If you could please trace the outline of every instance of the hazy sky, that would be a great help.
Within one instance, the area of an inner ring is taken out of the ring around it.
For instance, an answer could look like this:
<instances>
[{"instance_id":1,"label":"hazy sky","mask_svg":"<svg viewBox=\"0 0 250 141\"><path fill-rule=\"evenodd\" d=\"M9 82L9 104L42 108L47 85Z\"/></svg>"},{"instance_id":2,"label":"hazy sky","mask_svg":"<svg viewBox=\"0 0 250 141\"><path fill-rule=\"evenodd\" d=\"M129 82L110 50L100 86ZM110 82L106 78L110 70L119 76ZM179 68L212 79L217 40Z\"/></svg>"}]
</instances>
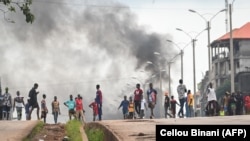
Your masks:
<instances>
[{"instance_id":1,"label":"hazy sky","mask_svg":"<svg viewBox=\"0 0 250 141\"><path fill-rule=\"evenodd\" d=\"M189 12L188 9L195 10L208 20L219 11L225 8L225 0L213 0L209 1L193 0L177 0L173 1L167 0L140 0L135 2L133 1L125 1L120 0L130 5L131 9L137 13L140 24L147 25L148 29L152 31L165 34L167 33L172 36L171 40L183 47L192 40L188 36L181 32L176 30L176 28L180 28L194 37L201 31L206 28L205 20L198 15L194 13ZM202 76L208 68L207 33L205 30L197 39L196 46L196 82L198 83L202 78ZM246 0L235 0L233 4L232 24L233 28L238 28L242 26L246 23L250 21L248 14L250 11L250 2ZM184 82L193 92L193 63L192 48L190 44L189 46L184 49ZM226 26L225 22L226 16L226 12L222 12L212 19L211 24L211 42L226 33ZM178 78L180 78L180 67L172 71L173 78L175 79L172 85L175 89L178 84ZM176 63L180 65L180 56ZM229 4L233 0L228 0ZM174 48L177 46L171 46ZM228 29L229 32L229 26Z\"/></svg>"},{"instance_id":2,"label":"hazy sky","mask_svg":"<svg viewBox=\"0 0 250 141\"><path fill-rule=\"evenodd\" d=\"M82 0L66 1L55 0L51 1L33 0L32 10L36 16L36 20L32 25L25 23L23 15L19 13L7 15L16 22L14 24L8 23L2 18L0 21L1 30L0 28L0 74L3 87L9 86L13 96L17 90L20 90L22 95L26 98L29 91L35 82L39 83L39 90L41 95L44 93L48 95L49 110L53 96L57 95L61 102L62 108L66 112L66 108L62 103L67 100L69 94L77 95L78 93L83 95L85 107L89 114L87 118L91 120L92 110L86 106L95 98L95 85L100 83L104 96L104 119L121 117L121 111L116 111L124 94L131 96L136 83L149 79L152 74L156 74L161 69L167 70L167 60L180 53L177 47L167 42L166 39L170 39L182 47L189 43L191 39L183 33L174 29L180 28L187 32L193 37L198 33L205 29L205 21L196 14L189 12L188 9L194 9L208 19L217 12L225 8L225 0L218 1L178 0L173 1L167 0L145 0L127 1L123 0L115 1ZM200 82L208 67L207 46L207 32L205 31L197 38L196 47L196 83ZM233 28L237 28L249 22L250 2L246 0L235 0L233 8ZM184 50L184 82L191 91L193 91L193 67L192 48L190 44ZM225 12L216 16L211 23L211 41L221 36L226 33L225 18ZM172 92L177 98L176 91L176 87L181 76L180 63L180 57L176 58L171 70ZM168 90L168 71L163 74L163 91ZM154 67L145 63L150 60L158 67ZM155 86L159 90L159 81L154 80ZM160 58L153 53L160 52L163 58ZM137 76L137 80L131 78Z\"/></svg>"}]
</instances>

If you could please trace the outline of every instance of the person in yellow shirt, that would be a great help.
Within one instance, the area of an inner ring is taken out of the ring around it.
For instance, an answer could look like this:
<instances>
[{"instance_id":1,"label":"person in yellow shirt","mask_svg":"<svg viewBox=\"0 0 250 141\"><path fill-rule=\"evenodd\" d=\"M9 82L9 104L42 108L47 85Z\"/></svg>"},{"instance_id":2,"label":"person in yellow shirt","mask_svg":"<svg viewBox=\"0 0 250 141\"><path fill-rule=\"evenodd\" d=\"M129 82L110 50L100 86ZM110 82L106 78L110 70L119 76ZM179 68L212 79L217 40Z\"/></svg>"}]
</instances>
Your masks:
<instances>
[{"instance_id":1,"label":"person in yellow shirt","mask_svg":"<svg viewBox=\"0 0 250 141\"><path fill-rule=\"evenodd\" d=\"M228 108L229 104L230 94L229 92L226 92L222 100L222 105L224 109L223 112L224 110L225 115L228 115Z\"/></svg>"},{"instance_id":2,"label":"person in yellow shirt","mask_svg":"<svg viewBox=\"0 0 250 141\"><path fill-rule=\"evenodd\" d=\"M221 116L225 116L225 114L224 107L222 105L221 108L219 112L220 117Z\"/></svg>"},{"instance_id":3,"label":"person in yellow shirt","mask_svg":"<svg viewBox=\"0 0 250 141\"><path fill-rule=\"evenodd\" d=\"M191 90L188 90L187 95L187 100L188 104L189 112L190 117L194 117L194 110L193 105L194 107L194 102L193 93L192 95Z\"/></svg>"},{"instance_id":4,"label":"person in yellow shirt","mask_svg":"<svg viewBox=\"0 0 250 141\"><path fill-rule=\"evenodd\" d=\"M134 114L135 110L134 107L134 103L132 99L132 97L130 97L129 100L129 104L128 108L129 114L129 119L133 119L134 118Z\"/></svg>"}]
</instances>

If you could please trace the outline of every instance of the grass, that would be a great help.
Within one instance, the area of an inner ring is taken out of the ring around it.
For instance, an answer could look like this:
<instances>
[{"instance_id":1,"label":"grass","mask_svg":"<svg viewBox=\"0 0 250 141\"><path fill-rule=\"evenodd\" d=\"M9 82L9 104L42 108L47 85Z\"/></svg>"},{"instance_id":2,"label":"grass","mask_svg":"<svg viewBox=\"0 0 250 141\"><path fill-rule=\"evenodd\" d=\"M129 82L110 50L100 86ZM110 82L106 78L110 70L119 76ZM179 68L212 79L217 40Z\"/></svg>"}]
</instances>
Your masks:
<instances>
[{"instance_id":1,"label":"grass","mask_svg":"<svg viewBox=\"0 0 250 141\"><path fill-rule=\"evenodd\" d=\"M27 137L22 140L24 141L29 141L37 134L43 129L44 124L41 120L34 128L31 132Z\"/></svg>"},{"instance_id":2,"label":"grass","mask_svg":"<svg viewBox=\"0 0 250 141\"><path fill-rule=\"evenodd\" d=\"M71 141L82 141L82 136L80 130L79 130L82 125L80 121L76 120L71 120L67 122L66 125L66 133L70 140Z\"/></svg>"},{"instance_id":3,"label":"grass","mask_svg":"<svg viewBox=\"0 0 250 141\"><path fill-rule=\"evenodd\" d=\"M97 128L91 128L93 129L87 128L85 131L89 140L90 141L103 141L104 137L104 134L102 130Z\"/></svg>"}]
</instances>

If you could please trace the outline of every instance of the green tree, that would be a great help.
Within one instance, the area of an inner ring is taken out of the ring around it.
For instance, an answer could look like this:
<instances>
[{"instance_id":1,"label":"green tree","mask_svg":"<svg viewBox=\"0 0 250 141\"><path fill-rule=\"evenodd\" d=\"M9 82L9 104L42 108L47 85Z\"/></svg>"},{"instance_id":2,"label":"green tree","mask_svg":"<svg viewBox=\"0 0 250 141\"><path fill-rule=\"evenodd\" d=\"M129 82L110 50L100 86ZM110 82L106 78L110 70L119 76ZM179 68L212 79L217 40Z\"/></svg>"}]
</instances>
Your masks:
<instances>
[{"instance_id":1,"label":"green tree","mask_svg":"<svg viewBox=\"0 0 250 141\"><path fill-rule=\"evenodd\" d=\"M16 12L16 8L19 8L22 12L23 14L26 18L26 22L29 23L33 23L33 22L35 18L35 16L31 13L30 8L31 3L32 5L32 0L0 0L0 5L4 5L2 6L6 9L2 9L2 7L0 7L0 11L2 11L4 15L4 19L11 22L15 22L10 20L11 19L6 18L6 13L9 12Z\"/></svg>"}]
</instances>

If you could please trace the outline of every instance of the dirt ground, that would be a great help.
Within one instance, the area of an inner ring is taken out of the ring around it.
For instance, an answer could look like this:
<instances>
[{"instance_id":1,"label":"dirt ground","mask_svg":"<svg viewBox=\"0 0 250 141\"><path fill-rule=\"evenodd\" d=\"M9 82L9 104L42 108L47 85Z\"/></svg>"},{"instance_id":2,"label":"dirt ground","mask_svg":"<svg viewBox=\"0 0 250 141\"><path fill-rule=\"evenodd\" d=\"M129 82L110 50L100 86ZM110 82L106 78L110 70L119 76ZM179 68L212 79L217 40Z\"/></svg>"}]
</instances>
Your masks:
<instances>
[{"instance_id":1,"label":"dirt ground","mask_svg":"<svg viewBox=\"0 0 250 141\"><path fill-rule=\"evenodd\" d=\"M41 132L40 132L31 140L34 141L63 141L66 136L66 133L65 124L58 123L60 124L45 124Z\"/></svg>"}]
</instances>

